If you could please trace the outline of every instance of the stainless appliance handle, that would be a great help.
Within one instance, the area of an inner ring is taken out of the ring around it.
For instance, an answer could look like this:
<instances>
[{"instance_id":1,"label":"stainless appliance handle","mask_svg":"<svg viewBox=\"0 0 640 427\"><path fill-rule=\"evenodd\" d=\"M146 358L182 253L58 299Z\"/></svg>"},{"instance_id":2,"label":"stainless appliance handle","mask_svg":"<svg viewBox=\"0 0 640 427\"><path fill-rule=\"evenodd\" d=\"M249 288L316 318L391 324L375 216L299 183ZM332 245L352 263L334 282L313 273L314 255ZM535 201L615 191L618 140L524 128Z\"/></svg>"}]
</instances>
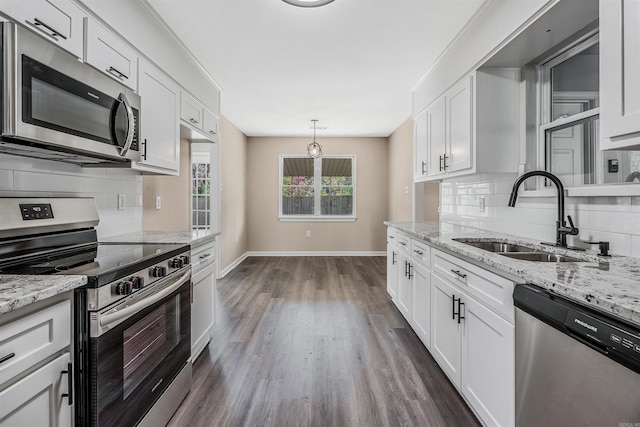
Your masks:
<instances>
[{"instance_id":1,"label":"stainless appliance handle","mask_svg":"<svg viewBox=\"0 0 640 427\"><path fill-rule=\"evenodd\" d=\"M118 97L118 101L122 102L125 107L126 112L128 121L128 127L127 134L124 146L121 149L119 154L123 157L126 155L132 144L134 136L135 122L135 117L131 106L129 102L124 93L120 93Z\"/></svg>"},{"instance_id":2,"label":"stainless appliance handle","mask_svg":"<svg viewBox=\"0 0 640 427\"><path fill-rule=\"evenodd\" d=\"M189 270L184 274L173 284L141 301L123 309L112 313L101 316L99 320L100 326L105 327L113 323L115 323L136 313L152 305L161 300L179 288L190 279L191 271Z\"/></svg>"}]
</instances>

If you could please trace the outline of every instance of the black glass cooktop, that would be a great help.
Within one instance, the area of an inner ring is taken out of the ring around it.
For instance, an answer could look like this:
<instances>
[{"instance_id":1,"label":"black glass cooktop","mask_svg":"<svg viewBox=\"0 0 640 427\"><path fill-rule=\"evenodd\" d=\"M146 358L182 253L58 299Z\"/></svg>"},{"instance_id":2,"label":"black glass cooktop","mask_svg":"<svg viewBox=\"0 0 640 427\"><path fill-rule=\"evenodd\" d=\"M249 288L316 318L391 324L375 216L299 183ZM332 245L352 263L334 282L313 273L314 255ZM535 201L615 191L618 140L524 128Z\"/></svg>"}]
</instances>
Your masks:
<instances>
[{"instance_id":1,"label":"black glass cooktop","mask_svg":"<svg viewBox=\"0 0 640 427\"><path fill-rule=\"evenodd\" d=\"M189 245L175 244L101 244L95 243L64 249L60 249L48 253L30 257L22 257L0 265L0 274L59 274L87 276L88 282L87 287L99 287L173 257L189 249Z\"/></svg>"}]
</instances>

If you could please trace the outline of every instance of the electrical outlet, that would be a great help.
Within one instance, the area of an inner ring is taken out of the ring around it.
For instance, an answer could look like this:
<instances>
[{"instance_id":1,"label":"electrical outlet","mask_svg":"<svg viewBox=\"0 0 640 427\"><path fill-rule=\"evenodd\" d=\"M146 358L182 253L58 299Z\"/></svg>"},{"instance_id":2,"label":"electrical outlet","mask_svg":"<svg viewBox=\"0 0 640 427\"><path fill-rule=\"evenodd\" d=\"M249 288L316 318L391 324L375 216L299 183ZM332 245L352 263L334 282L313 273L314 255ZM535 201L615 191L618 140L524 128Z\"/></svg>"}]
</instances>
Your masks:
<instances>
[{"instance_id":1,"label":"electrical outlet","mask_svg":"<svg viewBox=\"0 0 640 427\"><path fill-rule=\"evenodd\" d=\"M485 210L485 198L482 196L480 196L478 204L479 212L484 212Z\"/></svg>"},{"instance_id":2,"label":"electrical outlet","mask_svg":"<svg viewBox=\"0 0 640 427\"><path fill-rule=\"evenodd\" d=\"M407 185L404 190L405 194L409 194L409 186Z\"/></svg>"},{"instance_id":3,"label":"electrical outlet","mask_svg":"<svg viewBox=\"0 0 640 427\"><path fill-rule=\"evenodd\" d=\"M307 230L305 235L306 235L307 238L310 238L311 236L311 231L309 230Z\"/></svg>"},{"instance_id":4,"label":"electrical outlet","mask_svg":"<svg viewBox=\"0 0 640 427\"><path fill-rule=\"evenodd\" d=\"M155 199L155 208L156 210L160 210L161 208L161 196L156 196Z\"/></svg>"},{"instance_id":5,"label":"electrical outlet","mask_svg":"<svg viewBox=\"0 0 640 427\"><path fill-rule=\"evenodd\" d=\"M126 206L126 195L122 193L118 193L117 198L117 209L120 210L125 210Z\"/></svg>"}]
</instances>

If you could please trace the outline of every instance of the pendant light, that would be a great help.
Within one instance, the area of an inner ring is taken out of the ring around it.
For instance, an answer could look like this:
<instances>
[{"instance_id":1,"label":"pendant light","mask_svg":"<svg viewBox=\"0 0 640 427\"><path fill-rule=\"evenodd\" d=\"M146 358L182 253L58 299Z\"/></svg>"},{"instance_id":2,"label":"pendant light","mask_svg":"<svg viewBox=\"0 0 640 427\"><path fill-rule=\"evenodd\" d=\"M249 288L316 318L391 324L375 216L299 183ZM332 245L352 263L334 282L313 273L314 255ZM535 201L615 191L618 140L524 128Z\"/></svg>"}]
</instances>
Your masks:
<instances>
[{"instance_id":1,"label":"pendant light","mask_svg":"<svg viewBox=\"0 0 640 427\"><path fill-rule=\"evenodd\" d=\"M319 120L314 119L310 121L314 122L313 123L313 142L307 145L308 156L312 158L317 158L322 156L322 146L316 142L316 122Z\"/></svg>"},{"instance_id":2,"label":"pendant light","mask_svg":"<svg viewBox=\"0 0 640 427\"><path fill-rule=\"evenodd\" d=\"M335 0L283 0L284 2L294 6L303 7L316 7L323 6Z\"/></svg>"}]
</instances>

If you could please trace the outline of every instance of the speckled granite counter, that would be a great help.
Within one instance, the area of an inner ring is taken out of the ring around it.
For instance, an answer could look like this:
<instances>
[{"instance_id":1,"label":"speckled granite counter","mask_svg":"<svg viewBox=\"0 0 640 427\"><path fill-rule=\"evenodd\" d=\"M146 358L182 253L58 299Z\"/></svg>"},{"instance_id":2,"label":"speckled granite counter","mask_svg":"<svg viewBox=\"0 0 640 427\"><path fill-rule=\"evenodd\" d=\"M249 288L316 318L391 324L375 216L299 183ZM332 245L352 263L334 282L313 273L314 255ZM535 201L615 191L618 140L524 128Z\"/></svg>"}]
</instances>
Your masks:
<instances>
[{"instance_id":1,"label":"speckled granite counter","mask_svg":"<svg viewBox=\"0 0 640 427\"><path fill-rule=\"evenodd\" d=\"M220 232L215 232L208 230L195 230L193 231L142 231L101 238L99 242L106 243L128 243L177 244L190 244L194 247L213 241L215 237L221 234Z\"/></svg>"},{"instance_id":2,"label":"speckled granite counter","mask_svg":"<svg viewBox=\"0 0 640 427\"><path fill-rule=\"evenodd\" d=\"M493 270L521 278L523 283L531 283L553 291L575 301L618 316L640 326L640 259L622 256L598 257L596 251L585 252L559 249L540 244L540 241L468 227L434 221L432 222L385 222L385 224L421 239L434 246L482 263ZM453 240L457 238L496 239L511 243L533 246L537 250L564 254L584 260L584 262L536 262L513 259Z\"/></svg>"},{"instance_id":3,"label":"speckled granite counter","mask_svg":"<svg viewBox=\"0 0 640 427\"><path fill-rule=\"evenodd\" d=\"M30 275L0 275L0 315L4 314L28 305L80 287L86 284L87 280L85 276L45 275L38 276Z\"/></svg>"}]
</instances>

